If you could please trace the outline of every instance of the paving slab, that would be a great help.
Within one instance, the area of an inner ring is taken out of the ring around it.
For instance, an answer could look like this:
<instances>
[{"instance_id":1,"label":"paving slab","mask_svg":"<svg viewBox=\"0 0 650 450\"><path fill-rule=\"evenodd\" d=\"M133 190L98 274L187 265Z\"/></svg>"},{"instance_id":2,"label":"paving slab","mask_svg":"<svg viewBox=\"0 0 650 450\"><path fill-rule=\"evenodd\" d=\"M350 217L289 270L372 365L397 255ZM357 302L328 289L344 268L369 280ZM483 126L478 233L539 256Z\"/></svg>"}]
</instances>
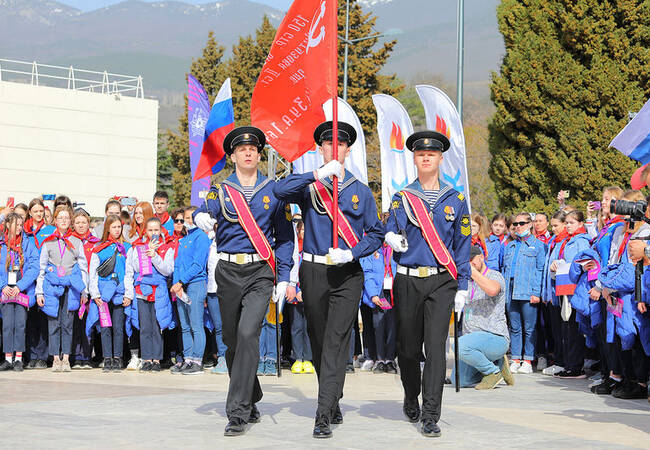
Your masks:
<instances>
[{"instance_id":1,"label":"paving slab","mask_svg":"<svg viewBox=\"0 0 650 450\"><path fill-rule=\"evenodd\" d=\"M445 386L441 421L442 438L425 438L419 434L416 426L407 422L401 412L402 392L399 376L356 372L347 376L341 407L345 417L344 424L333 427L334 437L325 441L311 438L317 388L315 375L295 375L283 370L283 377L260 377L265 396L258 406L263 416L261 422L250 426L243 437L223 437L226 420L224 411L228 376L206 374L194 376L131 373L105 374L95 369L68 373L30 370L20 373L0 372L0 415L4 431L1 447L125 449L136 448L333 448L372 449L451 447L458 448L650 448L650 403L645 400L621 400L608 396L597 396L588 392L588 380L561 380L539 374L517 375L515 387L501 385L490 392L464 388L457 394L451 386Z\"/></svg>"}]
</instances>

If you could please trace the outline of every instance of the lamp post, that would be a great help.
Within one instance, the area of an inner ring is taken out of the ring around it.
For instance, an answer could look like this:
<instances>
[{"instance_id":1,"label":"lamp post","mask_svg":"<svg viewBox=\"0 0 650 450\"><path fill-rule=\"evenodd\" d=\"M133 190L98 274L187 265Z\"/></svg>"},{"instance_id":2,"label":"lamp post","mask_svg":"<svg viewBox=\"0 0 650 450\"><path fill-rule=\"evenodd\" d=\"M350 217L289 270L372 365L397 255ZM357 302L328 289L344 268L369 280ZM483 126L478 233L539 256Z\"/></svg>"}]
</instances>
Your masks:
<instances>
[{"instance_id":1,"label":"lamp post","mask_svg":"<svg viewBox=\"0 0 650 450\"><path fill-rule=\"evenodd\" d=\"M397 29L390 29L383 33L368 36L354 39L349 39L349 11L350 7L349 0L346 0L346 14L345 37L339 36L339 39L345 44L344 53L344 58L343 100L347 101L348 68L348 62L349 46L355 43L371 39L401 34L403 30Z\"/></svg>"}]
</instances>

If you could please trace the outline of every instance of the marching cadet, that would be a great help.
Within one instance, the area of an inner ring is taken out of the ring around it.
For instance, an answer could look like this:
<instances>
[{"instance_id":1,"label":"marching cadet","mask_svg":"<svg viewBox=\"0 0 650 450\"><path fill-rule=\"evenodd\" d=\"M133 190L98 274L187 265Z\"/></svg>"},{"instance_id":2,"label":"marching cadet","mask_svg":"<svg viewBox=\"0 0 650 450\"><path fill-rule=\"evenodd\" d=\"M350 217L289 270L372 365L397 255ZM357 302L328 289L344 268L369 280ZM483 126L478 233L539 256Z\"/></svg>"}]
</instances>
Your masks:
<instances>
[{"instance_id":1,"label":"marching cadet","mask_svg":"<svg viewBox=\"0 0 650 450\"><path fill-rule=\"evenodd\" d=\"M405 395L403 410L410 422L422 421L421 432L428 437L441 436L437 423L440 417L442 396L446 365L445 348L450 316L455 303L458 313L462 310L467 294L470 271L469 258L471 227L467 206L463 195L439 180L439 166L451 143L446 136L433 130L413 133L406 141L407 147L413 154L419 178L393 197L385 240L393 248L397 271L393 288L398 330L398 358ZM426 356L423 377L420 368L423 342ZM422 391L422 412L417 398Z\"/></svg>"},{"instance_id":2,"label":"marching cadet","mask_svg":"<svg viewBox=\"0 0 650 450\"><path fill-rule=\"evenodd\" d=\"M229 421L225 429L225 436L236 436L245 433L246 423L259 423L260 413L255 404L262 399L262 391L256 373L259 357L259 339L262 323L273 294L273 286L277 279L275 302L286 296L291 271L294 240L290 213L287 205L273 194L274 181L265 177L257 169L266 140L264 133L255 127L246 126L233 129L224 139L223 147L235 166L235 171L220 185L212 186L204 204L194 214L194 223L206 232L212 231L216 219L218 225L215 237L219 253L215 276L217 285L217 294L223 325L222 332L223 340L227 347L226 360L230 378L226 409Z\"/></svg>"},{"instance_id":3,"label":"marching cadet","mask_svg":"<svg viewBox=\"0 0 650 450\"><path fill-rule=\"evenodd\" d=\"M332 436L330 424L341 424L343 419L339 406L339 401L343 392L352 326L357 315L363 284L363 271L359 262L360 258L371 254L382 245L383 226L378 218L375 201L369 188L344 169L343 165L356 138L356 131L351 125L338 121L338 160L333 159L333 122L329 121L319 125L314 132L314 138L326 164L313 172L291 175L276 184L274 192L280 200L298 204L303 214L304 224L303 259L299 273L299 277L314 362L319 382L318 404L313 434L314 438L328 438ZM339 177L339 205L333 205L331 176ZM338 217L339 248L333 248L333 215L336 208Z\"/></svg>"}]
</instances>

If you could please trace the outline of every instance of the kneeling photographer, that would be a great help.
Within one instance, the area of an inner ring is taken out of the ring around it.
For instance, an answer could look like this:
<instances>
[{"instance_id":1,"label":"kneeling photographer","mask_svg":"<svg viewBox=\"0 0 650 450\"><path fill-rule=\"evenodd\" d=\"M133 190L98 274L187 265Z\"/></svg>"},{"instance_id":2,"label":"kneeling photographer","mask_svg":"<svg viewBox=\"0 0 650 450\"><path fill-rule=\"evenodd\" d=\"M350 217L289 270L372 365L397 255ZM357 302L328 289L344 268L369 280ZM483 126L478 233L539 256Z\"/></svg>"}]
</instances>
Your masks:
<instances>
[{"instance_id":1,"label":"kneeling photographer","mask_svg":"<svg viewBox=\"0 0 650 450\"><path fill-rule=\"evenodd\" d=\"M650 235L647 201L641 192L632 190L625 193L622 200L612 201L611 209L614 213L625 217L626 223L622 233L617 236L612 244L612 257L608 266L602 270L598 278L603 288L603 295L607 301L607 309L613 313L615 324L615 336L611 337L616 343L623 369L623 382L611 392L612 396L624 399L642 399L647 397L648 363L648 354L650 354L650 339L648 338L647 315L641 296L642 266L634 264L644 257L639 255L639 248L642 254Z\"/></svg>"},{"instance_id":2,"label":"kneeling photographer","mask_svg":"<svg viewBox=\"0 0 650 450\"><path fill-rule=\"evenodd\" d=\"M465 305L463 315L463 335L458 339L459 351L459 382L461 388L475 385L476 390L491 389L504 379L508 385L514 384L514 379L509 369L506 353L509 346L509 336L505 313L505 280L500 272L488 268L485 263L485 258L479 246L472 246L470 251L471 279L469 289L470 295Z\"/></svg>"}]
</instances>

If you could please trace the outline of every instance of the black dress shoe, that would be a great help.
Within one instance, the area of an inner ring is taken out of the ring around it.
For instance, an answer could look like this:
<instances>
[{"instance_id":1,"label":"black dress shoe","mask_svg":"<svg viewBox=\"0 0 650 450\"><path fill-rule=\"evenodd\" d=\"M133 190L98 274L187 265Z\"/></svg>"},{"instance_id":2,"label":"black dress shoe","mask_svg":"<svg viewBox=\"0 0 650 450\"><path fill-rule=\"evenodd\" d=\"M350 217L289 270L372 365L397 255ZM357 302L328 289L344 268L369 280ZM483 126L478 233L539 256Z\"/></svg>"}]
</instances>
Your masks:
<instances>
[{"instance_id":1,"label":"black dress shoe","mask_svg":"<svg viewBox=\"0 0 650 450\"><path fill-rule=\"evenodd\" d=\"M413 401L409 401L405 399L403 406L403 411L409 422L413 423L417 423L420 418L420 413L421 411L417 400Z\"/></svg>"},{"instance_id":2,"label":"black dress shoe","mask_svg":"<svg viewBox=\"0 0 650 450\"><path fill-rule=\"evenodd\" d=\"M122 359L119 357L114 357L112 361L112 370L116 372L121 372L123 365Z\"/></svg>"},{"instance_id":3,"label":"black dress shoe","mask_svg":"<svg viewBox=\"0 0 650 450\"><path fill-rule=\"evenodd\" d=\"M12 370L12 363L6 360L0 364L0 371L5 371Z\"/></svg>"},{"instance_id":4,"label":"black dress shoe","mask_svg":"<svg viewBox=\"0 0 650 450\"><path fill-rule=\"evenodd\" d=\"M421 432L424 436L429 437L438 437L441 435L441 431L439 427L436 422L432 419L427 419L422 422Z\"/></svg>"},{"instance_id":5,"label":"black dress shoe","mask_svg":"<svg viewBox=\"0 0 650 450\"><path fill-rule=\"evenodd\" d=\"M241 435L245 433L245 429L246 423L242 419L236 418L232 418L228 423L225 428L224 432L224 436L237 436Z\"/></svg>"},{"instance_id":6,"label":"black dress shoe","mask_svg":"<svg viewBox=\"0 0 650 450\"><path fill-rule=\"evenodd\" d=\"M250 414L248 423L259 423L260 421L261 415L259 409L255 406L257 405L253 404Z\"/></svg>"},{"instance_id":7,"label":"black dress shoe","mask_svg":"<svg viewBox=\"0 0 650 450\"><path fill-rule=\"evenodd\" d=\"M23 362L20 360L15 360L13 364L13 371L20 372L24 371L23 370Z\"/></svg>"},{"instance_id":8,"label":"black dress shoe","mask_svg":"<svg viewBox=\"0 0 650 450\"><path fill-rule=\"evenodd\" d=\"M343 416L339 405L337 404L333 414L332 413L332 418L330 423L333 425L339 425L343 423Z\"/></svg>"},{"instance_id":9,"label":"black dress shoe","mask_svg":"<svg viewBox=\"0 0 650 450\"><path fill-rule=\"evenodd\" d=\"M329 421L326 417L320 417L316 419L315 426L313 432L313 437L318 439L327 438L332 438L332 432L330 428Z\"/></svg>"}]
</instances>

